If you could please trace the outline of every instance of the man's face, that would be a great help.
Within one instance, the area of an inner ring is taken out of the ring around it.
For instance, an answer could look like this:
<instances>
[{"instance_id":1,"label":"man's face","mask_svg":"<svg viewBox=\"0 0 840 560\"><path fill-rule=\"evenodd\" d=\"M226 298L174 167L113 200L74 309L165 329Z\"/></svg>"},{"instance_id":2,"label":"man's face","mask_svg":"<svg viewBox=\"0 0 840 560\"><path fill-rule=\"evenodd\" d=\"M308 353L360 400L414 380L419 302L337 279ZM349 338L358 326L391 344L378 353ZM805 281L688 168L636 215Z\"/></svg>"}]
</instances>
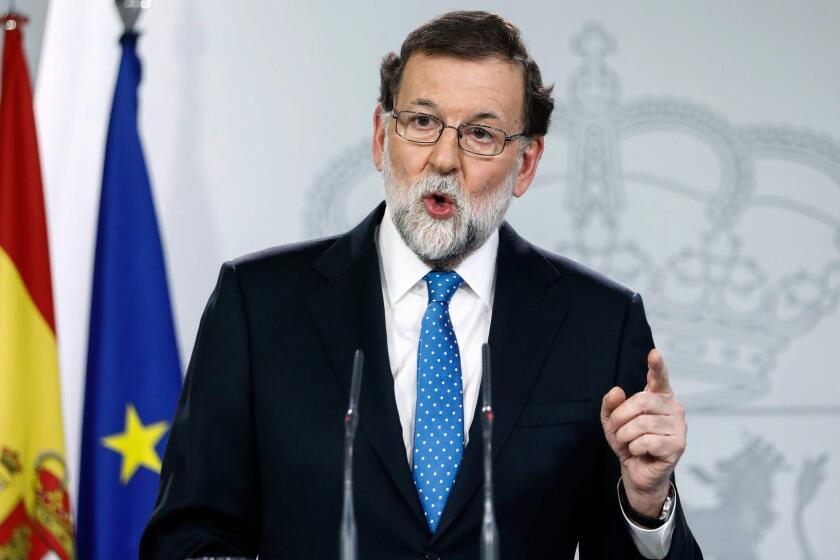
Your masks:
<instances>
[{"instance_id":1,"label":"man's face","mask_svg":"<svg viewBox=\"0 0 840 560\"><path fill-rule=\"evenodd\" d=\"M465 256L482 244L502 220L512 196L521 196L528 189L543 147L542 138L531 139L524 151L517 139L509 143L500 155L483 157L459 149L456 130L446 128L437 143L429 145L415 144L397 135L392 118L386 130L382 125L384 117L378 109L374 116L374 159L378 168L384 171L386 194L397 227L409 246L424 260L435 266L453 267ZM406 63L394 111L410 110L436 116L448 125L481 124L503 130L509 135L522 132L524 85L521 68L495 57L474 61L449 57L413 54Z\"/></svg>"}]
</instances>

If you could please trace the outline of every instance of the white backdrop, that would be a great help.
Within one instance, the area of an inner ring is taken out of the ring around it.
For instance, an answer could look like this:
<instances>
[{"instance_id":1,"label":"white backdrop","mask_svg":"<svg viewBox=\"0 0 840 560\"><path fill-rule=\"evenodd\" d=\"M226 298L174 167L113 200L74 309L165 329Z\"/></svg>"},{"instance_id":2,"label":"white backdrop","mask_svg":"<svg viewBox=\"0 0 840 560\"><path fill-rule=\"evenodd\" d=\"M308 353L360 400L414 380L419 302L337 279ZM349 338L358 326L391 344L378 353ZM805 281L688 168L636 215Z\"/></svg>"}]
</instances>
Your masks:
<instances>
[{"instance_id":1,"label":"white backdrop","mask_svg":"<svg viewBox=\"0 0 840 560\"><path fill-rule=\"evenodd\" d=\"M838 516L833 504L840 495L837 429L840 409L836 348L840 329L840 122L839 95L840 5L834 0L799 3L760 0L698 3L588 1L512 3L327 3L181 1L155 3L140 21L144 67L141 125L165 246L179 342L186 365L200 315L222 261L260 248L343 230L363 216L381 197L381 185L368 156L371 116L378 90L378 64L384 53L397 49L406 33L432 16L459 7L498 11L518 24L547 81L555 83L558 107L536 184L510 211L510 222L531 240L600 268L643 293L656 338L672 370L676 391L689 407L689 448L677 471L689 519L708 558L832 559ZM36 103L49 216L69 462L77 466L93 248L106 125L118 60L120 23L108 2L53 0L50 4L40 62Z\"/></svg>"}]
</instances>

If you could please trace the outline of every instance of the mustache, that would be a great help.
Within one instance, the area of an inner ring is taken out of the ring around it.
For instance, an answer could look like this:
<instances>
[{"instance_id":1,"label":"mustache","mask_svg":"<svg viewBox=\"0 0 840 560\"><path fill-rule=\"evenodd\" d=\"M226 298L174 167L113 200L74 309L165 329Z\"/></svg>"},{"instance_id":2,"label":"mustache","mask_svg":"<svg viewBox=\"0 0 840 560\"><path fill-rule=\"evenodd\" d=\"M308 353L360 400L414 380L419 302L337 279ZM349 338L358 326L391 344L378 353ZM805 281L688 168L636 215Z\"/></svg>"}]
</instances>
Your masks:
<instances>
[{"instance_id":1,"label":"mustache","mask_svg":"<svg viewBox=\"0 0 840 560\"><path fill-rule=\"evenodd\" d=\"M454 204L458 207L464 207L466 200L461 187L456 178L450 175L429 174L414 182L412 186L412 194L416 197L418 202L423 198L433 194L444 195L451 199Z\"/></svg>"}]
</instances>

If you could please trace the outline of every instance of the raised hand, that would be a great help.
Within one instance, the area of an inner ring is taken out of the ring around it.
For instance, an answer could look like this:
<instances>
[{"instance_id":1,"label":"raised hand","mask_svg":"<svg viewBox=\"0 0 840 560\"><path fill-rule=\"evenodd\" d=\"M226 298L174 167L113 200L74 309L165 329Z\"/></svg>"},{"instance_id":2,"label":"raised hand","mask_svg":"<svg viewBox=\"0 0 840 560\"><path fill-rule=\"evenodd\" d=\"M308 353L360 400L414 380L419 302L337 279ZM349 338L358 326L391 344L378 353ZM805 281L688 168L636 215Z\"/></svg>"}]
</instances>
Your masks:
<instances>
[{"instance_id":1,"label":"raised hand","mask_svg":"<svg viewBox=\"0 0 840 560\"><path fill-rule=\"evenodd\" d=\"M670 385L668 371L658 350L652 349L648 355L647 385L644 390L628 398L620 387L613 387L602 399L601 421L608 444L619 458L623 483L630 503L639 512L655 517L659 515L670 488L670 477L679 459L685 450L687 426L685 419L684 406L675 399Z\"/></svg>"}]
</instances>

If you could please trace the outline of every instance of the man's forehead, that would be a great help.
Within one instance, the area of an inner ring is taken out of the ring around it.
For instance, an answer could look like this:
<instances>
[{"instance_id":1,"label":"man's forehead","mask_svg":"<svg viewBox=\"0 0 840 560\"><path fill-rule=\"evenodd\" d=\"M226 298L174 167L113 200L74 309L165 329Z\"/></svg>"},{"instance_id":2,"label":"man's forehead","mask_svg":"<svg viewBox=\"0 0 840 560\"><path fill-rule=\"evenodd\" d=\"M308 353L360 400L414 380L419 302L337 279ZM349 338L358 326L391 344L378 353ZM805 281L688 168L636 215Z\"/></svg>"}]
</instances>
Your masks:
<instances>
[{"instance_id":1,"label":"man's forehead","mask_svg":"<svg viewBox=\"0 0 840 560\"><path fill-rule=\"evenodd\" d=\"M489 57L478 59L466 59L443 55L430 55L414 52L407 62L402 77L398 94L399 109L406 109L408 104L418 108L425 108L439 112L456 112L512 122L521 118L524 94L524 74L519 66L498 57Z\"/></svg>"}]
</instances>

